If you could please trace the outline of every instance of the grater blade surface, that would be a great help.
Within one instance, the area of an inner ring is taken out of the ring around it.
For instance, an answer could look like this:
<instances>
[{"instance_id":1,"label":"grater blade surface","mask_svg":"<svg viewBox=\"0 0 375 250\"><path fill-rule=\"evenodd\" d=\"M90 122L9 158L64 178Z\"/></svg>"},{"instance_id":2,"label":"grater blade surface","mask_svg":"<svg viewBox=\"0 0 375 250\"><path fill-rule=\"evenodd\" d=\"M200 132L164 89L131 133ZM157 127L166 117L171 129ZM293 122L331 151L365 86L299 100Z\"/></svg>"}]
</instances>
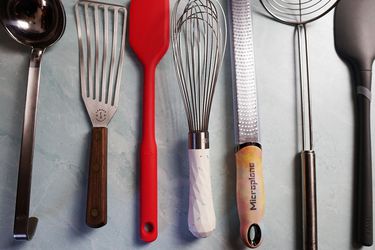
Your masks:
<instances>
[{"instance_id":1,"label":"grater blade surface","mask_svg":"<svg viewBox=\"0 0 375 250\"><path fill-rule=\"evenodd\" d=\"M251 0L231 0L231 13L230 18L231 24L231 40L233 76L234 106L235 122L236 132L235 134L237 143L240 144L250 142L260 143L257 93L255 71L255 59L253 46L252 16L251 11Z\"/></svg>"}]
</instances>

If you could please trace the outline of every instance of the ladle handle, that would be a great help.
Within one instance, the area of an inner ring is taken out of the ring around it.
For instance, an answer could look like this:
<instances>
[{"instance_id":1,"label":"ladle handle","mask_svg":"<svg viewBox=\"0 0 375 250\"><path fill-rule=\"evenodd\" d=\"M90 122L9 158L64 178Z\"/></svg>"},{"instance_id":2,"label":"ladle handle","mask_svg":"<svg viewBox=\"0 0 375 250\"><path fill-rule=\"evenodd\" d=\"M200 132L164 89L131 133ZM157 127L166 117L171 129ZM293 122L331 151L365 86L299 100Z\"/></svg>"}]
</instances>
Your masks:
<instances>
[{"instance_id":1,"label":"ladle handle","mask_svg":"<svg viewBox=\"0 0 375 250\"><path fill-rule=\"evenodd\" d=\"M21 147L19 167L18 178L16 203L14 227L14 238L18 240L28 240L32 239L37 225L38 219L34 217L29 218L30 197L31 187L34 140L36 116L40 77L40 64L43 52L41 49L33 49L31 54L28 77L25 108L23 125L23 129Z\"/></svg>"},{"instance_id":2,"label":"ladle handle","mask_svg":"<svg viewBox=\"0 0 375 250\"><path fill-rule=\"evenodd\" d=\"M358 182L358 238L360 243L365 246L371 246L373 243L373 213L372 190L372 179L371 134L370 117L371 91L371 71L360 71L360 84L357 85L357 98L358 132L358 145L357 154Z\"/></svg>"}]
</instances>

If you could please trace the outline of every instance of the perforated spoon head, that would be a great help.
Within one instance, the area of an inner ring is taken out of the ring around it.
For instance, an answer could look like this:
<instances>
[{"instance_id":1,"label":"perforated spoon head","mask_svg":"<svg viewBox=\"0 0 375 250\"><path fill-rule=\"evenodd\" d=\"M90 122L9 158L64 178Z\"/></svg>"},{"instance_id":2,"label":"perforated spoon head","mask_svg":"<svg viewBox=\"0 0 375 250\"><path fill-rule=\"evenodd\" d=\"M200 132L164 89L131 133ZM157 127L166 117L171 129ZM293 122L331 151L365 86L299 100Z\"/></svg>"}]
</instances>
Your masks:
<instances>
[{"instance_id":1,"label":"perforated spoon head","mask_svg":"<svg viewBox=\"0 0 375 250\"><path fill-rule=\"evenodd\" d=\"M261 0L261 2L264 7L270 15L280 22L291 25L304 24L311 22L323 16L327 13L334 7L338 0Z\"/></svg>"}]
</instances>

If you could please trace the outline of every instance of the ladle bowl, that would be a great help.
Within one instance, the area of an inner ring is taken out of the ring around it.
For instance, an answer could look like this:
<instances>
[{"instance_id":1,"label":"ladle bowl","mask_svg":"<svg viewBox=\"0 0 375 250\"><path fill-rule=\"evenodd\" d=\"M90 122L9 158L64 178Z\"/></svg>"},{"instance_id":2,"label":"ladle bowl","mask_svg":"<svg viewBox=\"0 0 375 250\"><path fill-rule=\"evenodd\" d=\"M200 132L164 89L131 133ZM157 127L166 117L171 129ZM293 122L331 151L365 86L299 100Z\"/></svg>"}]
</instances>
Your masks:
<instances>
[{"instance_id":1,"label":"ladle bowl","mask_svg":"<svg viewBox=\"0 0 375 250\"><path fill-rule=\"evenodd\" d=\"M33 48L45 49L58 41L64 32L65 26L65 12L61 2L58 0L8 0L1 3L0 13L2 22L5 28L14 39L20 43Z\"/></svg>"}]
</instances>

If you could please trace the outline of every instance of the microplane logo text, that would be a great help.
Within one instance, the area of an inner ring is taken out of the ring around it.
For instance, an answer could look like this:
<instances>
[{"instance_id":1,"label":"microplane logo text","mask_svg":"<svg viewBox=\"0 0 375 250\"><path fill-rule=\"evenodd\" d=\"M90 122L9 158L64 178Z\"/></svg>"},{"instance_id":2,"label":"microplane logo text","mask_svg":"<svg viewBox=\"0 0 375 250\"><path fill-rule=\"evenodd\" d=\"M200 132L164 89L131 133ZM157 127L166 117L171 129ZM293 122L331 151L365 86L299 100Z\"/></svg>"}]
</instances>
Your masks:
<instances>
[{"instance_id":1,"label":"microplane logo text","mask_svg":"<svg viewBox=\"0 0 375 250\"><path fill-rule=\"evenodd\" d=\"M257 206L256 208L257 202L257 187L258 183L256 181L256 176L255 165L254 163L250 163L249 166L249 177L251 193L250 198L250 210L257 210Z\"/></svg>"}]
</instances>

